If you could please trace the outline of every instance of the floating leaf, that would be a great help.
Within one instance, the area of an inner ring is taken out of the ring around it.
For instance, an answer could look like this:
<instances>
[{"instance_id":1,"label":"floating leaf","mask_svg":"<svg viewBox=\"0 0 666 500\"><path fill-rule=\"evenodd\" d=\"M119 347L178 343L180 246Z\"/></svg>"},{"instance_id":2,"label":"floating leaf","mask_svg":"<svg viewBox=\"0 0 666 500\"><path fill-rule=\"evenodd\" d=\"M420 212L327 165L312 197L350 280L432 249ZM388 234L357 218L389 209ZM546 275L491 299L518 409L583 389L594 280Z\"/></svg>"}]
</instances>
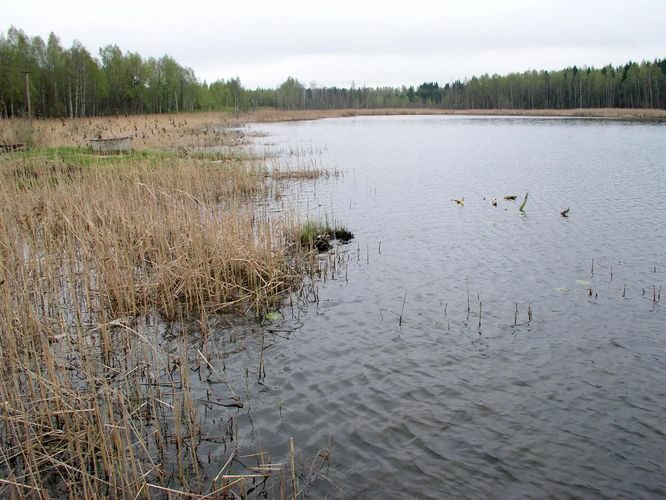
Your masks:
<instances>
[{"instance_id":1,"label":"floating leaf","mask_svg":"<svg viewBox=\"0 0 666 500\"><path fill-rule=\"evenodd\" d=\"M579 285L585 287L589 287L591 286L591 282L587 280L581 279L579 279L575 282Z\"/></svg>"},{"instance_id":2,"label":"floating leaf","mask_svg":"<svg viewBox=\"0 0 666 500\"><path fill-rule=\"evenodd\" d=\"M275 311L271 311L271 312L266 313L265 318L266 321L272 322L281 320L283 318L280 312Z\"/></svg>"},{"instance_id":3,"label":"floating leaf","mask_svg":"<svg viewBox=\"0 0 666 500\"><path fill-rule=\"evenodd\" d=\"M554 288L553 291L564 294L565 292L566 294L569 290L569 288L565 287L557 287L559 288Z\"/></svg>"}]
</instances>

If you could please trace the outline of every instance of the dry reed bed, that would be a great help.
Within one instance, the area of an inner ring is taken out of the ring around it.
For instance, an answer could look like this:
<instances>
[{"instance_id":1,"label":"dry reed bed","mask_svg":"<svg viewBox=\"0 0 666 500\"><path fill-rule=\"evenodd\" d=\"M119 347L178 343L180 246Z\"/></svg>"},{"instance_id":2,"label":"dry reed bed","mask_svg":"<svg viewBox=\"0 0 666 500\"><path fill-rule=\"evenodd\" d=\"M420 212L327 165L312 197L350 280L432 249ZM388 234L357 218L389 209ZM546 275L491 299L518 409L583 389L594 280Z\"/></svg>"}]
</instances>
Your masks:
<instances>
[{"instance_id":1,"label":"dry reed bed","mask_svg":"<svg viewBox=\"0 0 666 500\"><path fill-rule=\"evenodd\" d=\"M84 165L32 156L10 156L1 158L0 172L0 496L41 498L46 496L144 498L156 496L183 497L243 495L246 482L273 478L280 495L284 495L288 484L286 467L272 464L262 453L252 474L231 473L238 443L215 478L203 473L198 447L203 438L198 411L200 406L189 385L194 355L199 365L212 372L216 368L184 336L165 347L161 319L195 322L197 330L205 337L210 315L221 312L258 313L274 305L300 276L290 263L285 235L293 222L288 219L277 220L261 213L249 200L265 194L264 169L237 162L217 162L177 157ZM226 397L235 397L230 386Z\"/></svg>"},{"instance_id":2,"label":"dry reed bed","mask_svg":"<svg viewBox=\"0 0 666 500\"><path fill-rule=\"evenodd\" d=\"M339 109L333 110L280 110L263 108L243 113L217 112L201 113L188 113L173 115L144 115L71 119L55 119L33 120L31 125L22 120L0 120L0 143L10 144L27 142L42 147L69 146L87 147L89 139L133 136L135 148L163 148L225 146L235 147L244 144L247 131L231 128L254 122L294 121L341 117L399 115L465 115L581 117L636 120L666 120L666 109L594 108L529 110L515 109L477 109L455 110L420 108Z\"/></svg>"},{"instance_id":3,"label":"dry reed bed","mask_svg":"<svg viewBox=\"0 0 666 500\"><path fill-rule=\"evenodd\" d=\"M295 121L362 116L426 115L473 115L496 116L573 117L602 118L628 120L666 120L666 110L661 109L625 108L585 108L563 109L467 109L455 110L432 108L394 108L310 110L295 110L289 111L266 108L240 114L238 119L230 119L232 123Z\"/></svg>"},{"instance_id":4,"label":"dry reed bed","mask_svg":"<svg viewBox=\"0 0 666 500\"><path fill-rule=\"evenodd\" d=\"M244 131L229 128L229 124L239 124L234 114L227 113L193 113L174 115L144 115L66 119L36 119L29 122L25 120L0 120L0 144L26 143L40 147L52 147L69 146L86 147L91 139L132 136L134 147L141 149L146 148L186 148L216 146L238 146L245 143Z\"/></svg>"}]
</instances>

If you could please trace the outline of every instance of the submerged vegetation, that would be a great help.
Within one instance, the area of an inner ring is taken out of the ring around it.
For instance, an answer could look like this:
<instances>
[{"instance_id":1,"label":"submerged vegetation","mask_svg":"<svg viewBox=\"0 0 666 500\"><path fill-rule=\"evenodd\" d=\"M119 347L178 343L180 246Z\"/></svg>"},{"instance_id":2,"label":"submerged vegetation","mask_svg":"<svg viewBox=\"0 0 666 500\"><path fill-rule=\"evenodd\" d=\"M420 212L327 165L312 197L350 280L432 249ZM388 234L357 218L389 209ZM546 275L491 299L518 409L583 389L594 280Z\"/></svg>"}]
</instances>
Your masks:
<instances>
[{"instance_id":1,"label":"submerged vegetation","mask_svg":"<svg viewBox=\"0 0 666 500\"><path fill-rule=\"evenodd\" d=\"M230 413L213 427L201 417L206 408L244 406L230 384L215 385L203 394L193 388L195 376L224 380L224 359L208 348L217 320L227 313L256 321L279 305L286 293L298 289L303 276L298 249L290 240L297 228L294 217L273 215L253 201L273 194L270 178L284 179L261 163L214 152L141 150L121 155L97 156L79 147L40 148L0 156L0 479L0 496L147 497L158 495L195 497L199 494L246 496L248 487L260 485L273 496L298 495L295 471L282 464L272 464L267 452L259 450L252 460L241 460L235 419ZM203 471L204 451L212 442L225 449L227 458L213 478ZM316 178L312 171L300 177L294 172L294 178Z\"/></svg>"}]
</instances>

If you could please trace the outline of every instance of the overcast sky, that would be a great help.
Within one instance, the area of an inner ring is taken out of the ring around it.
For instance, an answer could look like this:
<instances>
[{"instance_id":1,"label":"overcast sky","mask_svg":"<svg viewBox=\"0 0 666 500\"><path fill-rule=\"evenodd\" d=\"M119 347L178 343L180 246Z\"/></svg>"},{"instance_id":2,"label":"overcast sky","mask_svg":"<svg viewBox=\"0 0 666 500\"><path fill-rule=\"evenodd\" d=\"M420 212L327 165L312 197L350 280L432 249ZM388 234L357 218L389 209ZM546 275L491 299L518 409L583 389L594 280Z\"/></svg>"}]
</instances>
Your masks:
<instances>
[{"instance_id":1,"label":"overcast sky","mask_svg":"<svg viewBox=\"0 0 666 500\"><path fill-rule=\"evenodd\" d=\"M115 1L0 0L0 28L5 34L11 24L32 36L38 35L46 40L51 30L57 34L66 48L77 38L96 57L99 47L115 43L124 51L139 52L143 57L172 55L181 65L191 67L200 79L210 81L239 76L245 87L275 87L291 75L306 84L357 86L409 85L430 81L447 82L485 73L504 73L534 69L557 69L574 65L599 66L666 57L666 0L532 0L414 0L390 1L246 0Z\"/></svg>"}]
</instances>

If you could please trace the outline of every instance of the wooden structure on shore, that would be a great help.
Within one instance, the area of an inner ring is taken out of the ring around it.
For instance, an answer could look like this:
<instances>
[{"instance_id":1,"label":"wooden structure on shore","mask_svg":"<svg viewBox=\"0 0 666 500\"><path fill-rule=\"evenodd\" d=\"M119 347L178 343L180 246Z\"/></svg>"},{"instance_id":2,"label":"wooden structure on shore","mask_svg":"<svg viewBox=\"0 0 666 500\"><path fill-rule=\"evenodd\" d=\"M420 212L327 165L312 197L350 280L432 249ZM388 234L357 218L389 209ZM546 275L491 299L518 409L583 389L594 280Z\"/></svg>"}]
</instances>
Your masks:
<instances>
[{"instance_id":1,"label":"wooden structure on shore","mask_svg":"<svg viewBox=\"0 0 666 500\"><path fill-rule=\"evenodd\" d=\"M116 153L131 152L133 148L132 142L133 138L132 136L128 136L124 137L103 139L93 139L89 141L89 147L93 152L102 153Z\"/></svg>"},{"instance_id":2,"label":"wooden structure on shore","mask_svg":"<svg viewBox=\"0 0 666 500\"><path fill-rule=\"evenodd\" d=\"M27 149L26 145L21 143L13 144L6 144L0 143L0 153L10 152L14 152L23 151Z\"/></svg>"}]
</instances>

